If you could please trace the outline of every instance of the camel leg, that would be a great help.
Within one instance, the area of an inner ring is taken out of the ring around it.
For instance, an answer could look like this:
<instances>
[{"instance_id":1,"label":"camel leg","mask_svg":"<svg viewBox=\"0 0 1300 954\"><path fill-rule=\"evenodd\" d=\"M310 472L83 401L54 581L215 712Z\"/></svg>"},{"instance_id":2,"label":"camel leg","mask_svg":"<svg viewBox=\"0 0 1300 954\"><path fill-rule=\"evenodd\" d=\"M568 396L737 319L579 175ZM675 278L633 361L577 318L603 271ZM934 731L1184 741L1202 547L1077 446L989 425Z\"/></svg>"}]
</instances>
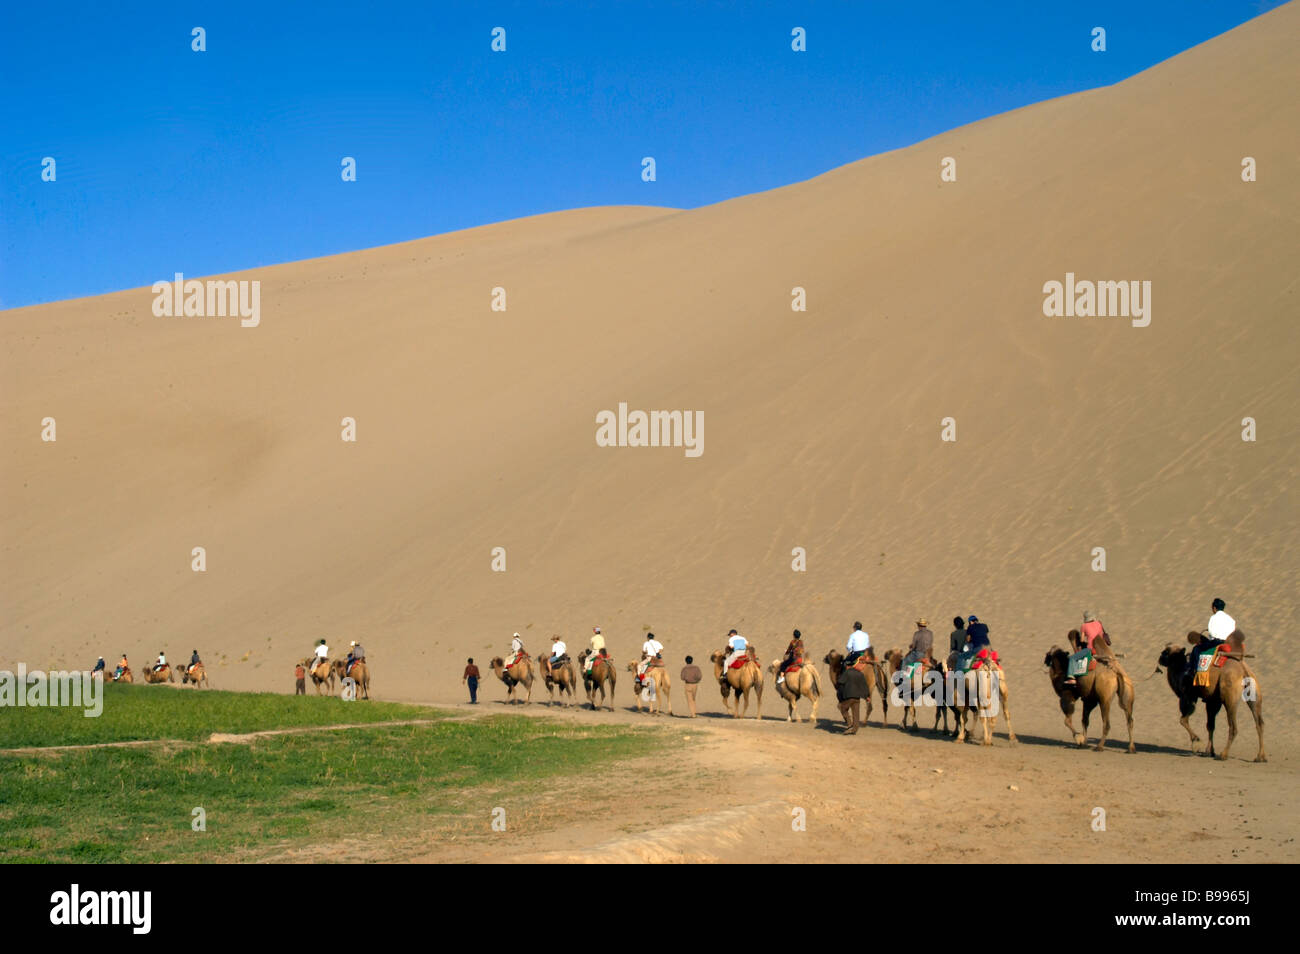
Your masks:
<instances>
[{"instance_id":1,"label":"camel leg","mask_svg":"<svg viewBox=\"0 0 1300 954\"><path fill-rule=\"evenodd\" d=\"M1228 697L1224 702L1224 710L1227 717L1229 729L1229 739L1222 752L1217 755L1218 760L1226 760L1231 746L1237 735L1237 729L1236 710L1240 695L1240 687L1235 687L1236 691L1230 689Z\"/></svg>"},{"instance_id":2,"label":"camel leg","mask_svg":"<svg viewBox=\"0 0 1300 954\"><path fill-rule=\"evenodd\" d=\"M1075 727L1073 721L1075 706L1075 701L1067 697L1060 697L1059 704L1064 717L1064 721L1076 745L1080 747L1086 744L1086 733L1080 733Z\"/></svg>"},{"instance_id":3,"label":"camel leg","mask_svg":"<svg viewBox=\"0 0 1300 954\"><path fill-rule=\"evenodd\" d=\"M1206 723L1208 739L1205 754L1211 757L1215 756L1213 735L1215 730L1215 724L1219 710L1222 706L1222 701L1217 694L1205 699L1206 709Z\"/></svg>"},{"instance_id":4,"label":"camel leg","mask_svg":"<svg viewBox=\"0 0 1300 954\"><path fill-rule=\"evenodd\" d=\"M1256 697L1249 700L1247 704L1253 716L1257 731L1257 735L1259 740L1259 749L1254 762L1267 762L1267 757L1264 748L1263 735L1262 699Z\"/></svg>"},{"instance_id":5,"label":"camel leg","mask_svg":"<svg viewBox=\"0 0 1300 954\"><path fill-rule=\"evenodd\" d=\"M1110 725L1109 710L1111 701L1109 697L1103 697L1099 704L1102 720L1102 731L1101 736L1095 748L1095 751L1104 751L1105 744L1110 730Z\"/></svg>"}]
</instances>

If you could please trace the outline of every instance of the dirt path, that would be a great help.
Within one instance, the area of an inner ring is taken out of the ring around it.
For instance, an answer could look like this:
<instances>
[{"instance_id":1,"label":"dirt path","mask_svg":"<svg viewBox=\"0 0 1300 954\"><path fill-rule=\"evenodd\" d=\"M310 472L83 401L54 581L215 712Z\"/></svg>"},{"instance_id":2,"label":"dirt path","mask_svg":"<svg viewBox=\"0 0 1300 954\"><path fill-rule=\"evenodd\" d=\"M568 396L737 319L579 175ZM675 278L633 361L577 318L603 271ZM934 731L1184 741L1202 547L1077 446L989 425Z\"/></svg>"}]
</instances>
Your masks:
<instances>
[{"instance_id":1,"label":"dirt path","mask_svg":"<svg viewBox=\"0 0 1300 954\"><path fill-rule=\"evenodd\" d=\"M1295 760L1285 756L1255 765L1253 731L1238 738L1233 758L1223 763L1162 745L1139 743L1139 752L1129 756L1117 742L1103 753L1072 748L1063 739L1024 735L1015 747L1000 733L992 748L954 742L924 730L909 733L875 724L848 738L827 718L817 726L713 717L656 720L681 737L671 745L666 780L654 765L585 781L576 807L560 785L540 812L551 824L530 822L525 839L488 831L485 812L482 836L462 836L455 845L430 840L421 851L404 845L402 858L421 861L621 862L636 861L803 862L908 862L932 860L1009 863L1060 860L1092 862L1299 861ZM630 712L565 714L533 705L516 709L535 717L627 723L657 721Z\"/></svg>"}]
</instances>

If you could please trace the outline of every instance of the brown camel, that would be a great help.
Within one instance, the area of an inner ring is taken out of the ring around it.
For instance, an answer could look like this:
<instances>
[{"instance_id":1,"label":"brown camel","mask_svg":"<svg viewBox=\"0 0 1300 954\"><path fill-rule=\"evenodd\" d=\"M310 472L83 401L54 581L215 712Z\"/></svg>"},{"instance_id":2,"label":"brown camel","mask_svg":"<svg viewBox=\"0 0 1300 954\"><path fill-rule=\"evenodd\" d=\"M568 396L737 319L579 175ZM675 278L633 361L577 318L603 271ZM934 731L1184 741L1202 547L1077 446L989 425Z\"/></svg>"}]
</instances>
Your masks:
<instances>
[{"instance_id":1,"label":"brown camel","mask_svg":"<svg viewBox=\"0 0 1300 954\"><path fill-rule=\"evenodd\" d=\"M661 711L663 702L667 702L667 711L671 717L671 683L667 669L662 666L651 666L644 674L645 679L652 679L655 684L655 695L653 701L648 704L647 709L652 714L658 715ZM640 692L636 690L635 683L633 689L634 703L638 713L642 711ZM635 672L637 664L630 662L626 668L630 672Z\"/></svg>"},{"instance_id":2,"label":"brown camel","mask_svg":"<svg viewBox=\"0 0 1300 954\"><path fill-rule=\"evenodd\" d=\"M910 680L898 674L902 668L905 655L901 650L895 648L887 651L884 656L884 663L888 671L888 685L899 690L899 698L894 701L903 707L902 729L909 728L907 716L911 715L911 730L919 729L917 709L927 704L926 683L933 685L935 680L939 680L939 687L943 687L947 669L931 656L922 665L914 668ZM947 733L947 708L940 697L936 706L934 726L931 731L938 731L941 716ZM927 674L933 671L939 675L927 678Z\"/></svg>"},{"instance_id":3,"label":"brown camel","mask_svg":"<svg viewBox=\"0 0 1300 954\"><path fill-rule=\"evenodd\" d=\"M144 671L144 676L146 684L155 684L165 682L175 682L175 675L170 665L164 665L162 668L155 671L151 666Z\"/></svg>"},{"instance_id":4,"label":"brown camel","mask_svg":"<svg viewBox=\"0 0 1300 954\"><path fill-rule=\"evenodd\" d=\"M889 693L888 682L883 662L875 658L874 651L870 649L858 660L865 664L864 674L869 690L866 700L865 715L860 724L865 726L873 708L870 692L874 692L879 694L882 706L882 725L888 727L888 697ZM831 650L824 658L823 662L828 665L832 685L837 685L845 657L835 650Z\"/></svg>"},{"instance_id":5,"label":"brown camel","mask_svg":"<svg viewBox=\"0 0 1300 954\"><path fill-rule=\"evenodd\" d=\"M787 672L784 679L774 682L778 694L787 702L789 708L788 721L798 722L802 721L798 716L797 706L799 699L806 698L811 701L811 712L808 721L815 725L821 694L820 678L815 666L805 656L798 660L799 669L794 673ZM783 659L778 659L773 662L769 668L774 680L778 680Z\"/></svg>"},{"instance_id":6,"label":"brown camel","mask_svg":"<svg viewBox=\"0 0 1300 954\"><path fill-rule=\"evenodd\" d=\"M197 688L204 687L210 687L203 664L200 662L182 671L182 684L190 684Z\"/></svg>"},{"instance_id":7,"label":"brown camel","mask_svg":"<svg viewBox=\"0 0 1300 954\"><path fill-rule=\"evenodd\" d=\"M715 678L719 683L726 710L736 718L742 717L741 704L742 695L744 702L744 714L748 711L749 694L752 689L756 694L756 720L761 720L761 702L763 687L763 673L755 648L750 644L746 652L745 661L739 668L728 667L724 679L722 667L727 651L715 651L709 656L714 666ZM731 696L734 692L735 704L733 708Z\"/></svg>"},{"instance_id":8,"label":"brown camel","mask_svg":"<svg viewBox=\"0 0 1300 954\"><path fill-rule=\"evenodd\" d=\"M507 669L502 657L494 657L489 664L492 670L508 689L507 702L512 704L518 702L517 695L517 686L522 684L526 691L525 705L531 702L531 691L534 679L530 656L521 656Z\"/></svg>"},{"instance_id":9,"label":"brown camel","mask_svg":"<svg viewBox=\"0 0 1300 954\"><path fill-rule=\"evenodd\" d=\"M1103 751L1110 728L1109 710L1112 700L1117 699L1126 716L1129 741L1128 751L1135 754L1136 748L1133 739L1133 710L1135 699L1134 684L1117 659L1109 655L1095 655L1095 669L1081 676L1077 676L1073 684L1067 684L1070 652L1054 645L1045 656L1044 665L1048 667L1051 684L1058 697L1065 722L1076 744L1081 748L1086 745L1089 721L1093 709L1099 706L1102 717L1102 731L1094 750ZM1082 718L1083 732L1076 731L1073 721L1075 706L1081 700L1083 704ZM1067 637L1076 652L1083 646L1078 630L1071 630Z\"/></svg>"},{"instance_id":10,"label":"brown camel","mask_svg":"<svg viewBox=\"0 0 1300 954\"><path fill-rule=\"evenodd\" d=\"M355 691L354 699L363 697L369 699L369 690L370 678L367 664L365 660L358 660L352 667L350 674L347 671L347 665L345 660L335 660L332 665L333 670L332 676L337 678L341 687L345 685L343 681L349 674L353 681Z\"/></svg>"},{"instance_id":11,"label":"brown camel","mask_svg":"<svg viewBox=\"0 0 1300 954\"><path fill-rule=\"evenodd\" d=\"M1009 742L1014 745L1018 741L1011 726L1008 702L1008 687L1005 673L999 663L986 664L979 668L956 673L948 678L945 689L953 692L953 699L958 721L958 730L955 741L962 744L966 741L968 717L978 718L982 732L982 744L991 747L999 710L1006 721Z\"/></svg>"},{"instance_id":12,"label":"brown camel","mask_svg":"<svg viewBox=\"0 0 1300 954\"><path fill-rule=\"evenodd\" d=\"M1206 707L1208 743L1204 754L1225 760L1237 733L1237 706L1244 699L1253 715L1259 741L1259 749L1254 761L1267 762L1263 739L1262 692L1257 676L1244 661L1244 634L1235 629L1227 641L1228 655L1222 667L1211 666L1207 673L1208 685L1200 686L1184 684L1184 674L1189 662L1187 649L1169 643L1159 657L1159 665L1165 667L1169 684L1179 700L1181 723L1189 735L1192 751L1196 752L1199 739L1190 726L1189 721L1198 700L1204 700ZM1222 752L1215 756L1213 736L1217 714L1221 708L1225 709L1229 725L1229 739ZM1187 643L1198 643L1202 637L1200 633L1188 632Z\"/></svg>"},{"instance_id":13,"label":"brown camel","mask_svg":"<svg viewBox=\"0 0 1300 954\"><path fill-rule=\"evenodd\" d=\"M334 694L335 674L334 667L326 660L313 656L303 660L302 664L307 668L317 694L321 695L321 684L327 685L328 694Z\"/></svg>"},{"instance_id":14,"label":"brown camel","mask_svg":"<svg viewBox=\"0 0 1300 954\"><path fill-rule=\"evenodd\" d=\"M616 681L616 673L612 658L607 654L596 659L589 672L586 668L586 660L592 651L588 649L581 652L579 656L579 668L583 673L584 687L593 711L599 708L594 697L598 689L601 697L600 706L604 706L606 697L605 682L609 684L609 710L614 711L613 698Z\"/></svg>"},{"instance_id":15,"label":"brown camel","mask_svg":"<svg viewBox=\"0 0 1300 954\"><path fill-rule=\"evenodd\" d=\"M564 661L560 666L547 666L544 675L544 685L548 692L548 705L553 705L555 701L554 690L558 687L560 691L560 705L572 704L576 693L577 679L572 661L566 657ZM569 694L569 703L565 702L565 693Z\"/></svg>"}]
</instances>

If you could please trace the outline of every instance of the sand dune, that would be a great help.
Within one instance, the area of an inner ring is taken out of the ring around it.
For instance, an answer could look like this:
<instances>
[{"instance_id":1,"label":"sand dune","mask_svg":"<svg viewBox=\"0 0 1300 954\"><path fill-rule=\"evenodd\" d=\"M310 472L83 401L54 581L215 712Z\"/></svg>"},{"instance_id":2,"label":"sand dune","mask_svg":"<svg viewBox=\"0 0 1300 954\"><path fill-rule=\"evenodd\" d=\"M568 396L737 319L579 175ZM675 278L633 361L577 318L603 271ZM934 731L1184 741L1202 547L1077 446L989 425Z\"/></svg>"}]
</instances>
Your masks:
<instances>
[{"instance_id":1,"label":"sand dune","mask_svg":"<svg viewBox=\"0 0 1300 954\"><path fill-rule=\"evenodd\" d=\"M10 311L3 314L3 634L0 665L89 665L97 655L204 652L222 688L289 688L289 667L322 635L336 646L364 638L382 697L457 699L463 658L501 651L517 629L536 651L556 632L578 645L600 624L617 656L628 658L651 626L672 657L706 654L735 625L774 658L796 625L820 654L861 618L877 644L905 644L919 613L944 637L954 612L981 614L1018 676L1025 729L1052 733L1059 722L1040 664L1044 650L1094 609L1144 674L1164 642L1206 622L1210 598L1222 595L1278 689L1290 659L1283 649L1297 594L1297 285L1300 129L1294 121L1300 7L1292 3L1116 86L1034 105L781 189L686 212L636 206L562 212L371 250L227 276L262 281L262 323L154 317L149 288ZM597 447L595 415L622 402L637 408L702 410L706 449ZM1071 272L1080 279L1151 281L1151 320L1044 317L1042 286ZM1142 736L1180 742L1172 701L1159 686L1139 707ZM1274 691L1270 711L1294 718L1295 703ZM1259 182L1241 182L1242 156L1257 158ZM358 442L340 441L341 418L357 419ZM944 156L957 158L957 182L939 182ZM57 418L57 443L39 440L43 417ZM190 571L192 547L207 548L207 572ZM792 287L807 289L808 312L791 311ZM491 571L491 548L506 547L507 572ZM507 289L507 312L489 310L494 286ZM791 571L792 548L807 548L807 572ZM1242 418L1257 420L1258 441L1241 440ZM956 418L957 441L940 441L944 417ZM1093 547L1106 548L1107 571L1091 570Z\"/></svg>"}]
</instances>

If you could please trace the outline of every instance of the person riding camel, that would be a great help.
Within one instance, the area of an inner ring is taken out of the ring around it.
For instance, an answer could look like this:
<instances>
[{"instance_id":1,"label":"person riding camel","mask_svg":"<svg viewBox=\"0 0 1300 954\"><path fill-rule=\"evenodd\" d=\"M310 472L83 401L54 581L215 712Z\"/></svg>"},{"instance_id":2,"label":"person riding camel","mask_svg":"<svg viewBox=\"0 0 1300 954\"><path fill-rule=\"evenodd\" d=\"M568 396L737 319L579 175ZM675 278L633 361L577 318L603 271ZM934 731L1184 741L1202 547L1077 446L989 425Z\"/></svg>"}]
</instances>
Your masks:
<instances>
[{"instance_id":1,"label":"person riding camel","mask_svg":"<svg viewBox=\"0 0 1300 954\"><path fill-rule=\"evenodd\" d=\"M1184 689L1191 690L1194 676L1198 669L1200 657L1206 652L1227 641L1237 627L1234 619L1226 613L1226 603L1220 598L1215 598L1212 602L1212 615L1209 619L1206 629L1201 633L1201 639L1190 653L1189 664L1184 671Z\"/></svg>"},{"instance_id":2,"label":"person riding camel","mask_svg":"<svg viewBox=\"0 0 1300 954\"><path fill-rule=\"evenodd\" d=\"M188 668L189 670L193 670L193 668L201 663L200 656L197 649L193 649L191 659Z\"/></svg>"},{"instance_id":3,"label":"person riding camel","mask_svg":"<svg viewBox=\"0 0 1300 954\"><path fill-rule=\"evenodd\" d=\"M746 639L733 628L729 631L726 646L726 655L723 662L720 680L725 683L727 672L737 656L746 653L748 645Z\"/></svg>"},{"instance_id":4,"label":"person riding camel","mask_svg":"<svg viewBox=\"0 0 1300 954\"><path fill-rule=\"evenodd\" d=\"M510 650L505 661L505 668L508 669L515 664L520 657L525 654L524 645L519 633L515 632L510 645Z\"/></svg>"},{"instance_id":5,"label":"person riding camel","mask_svg":"<svg viewBox=\"0 0 1300 954\"><path fill-rule=\"evenodd\" d=\"M855 622L853 631L846 644L847 656L843 664L847 668L853 666L858 658L870 650L869 634L864 630L861 622Z\"/></svg>"},{"instance_id":6,"label":"person riding camel","mask_svg":"<svg viewBox=\"0 0 1300 954\"><path fill-rule=\"evenodd\" d=\"M593 627L593 635L590 641L590 651L586 657L584 667L586 674L590 675L598 656L607 657L605 646L605 640L599 627Z\"/></svg>"},{"instance_id":7,"label":"person riding camel","mask_svg":"<svg viewBox=\"0 0 1300 954\"><path fill-rule=\"evenodd\" d=\"M550 675L556 666L561 665L567 651L567 648L561 637L556 635L551 650L551 656L546 660L547 674Z\"/></svg>"},{"instance_id":8,"label":"person riding camel","mask_svg":"<svg viewBox=\"0 0 1300 954\"><path fill-rule=\"evenodd\" d=\"M328 663L328 647L324 639L320 639L315 648L310 668L314 669L320 665Z\"/></svg>"},{"instance_id":9,"label":"person riding camel","mask_svg":"<svg viewBox=\"0 0 1300 954\"><path fill-rule=\"evenodd\" d=\"M129 665L127 656L124 652L115 670L113 678L115 682L121 677L123 673L129 670Z\"/></svg>"},{"instance_id":10,"label":"person riding camel","mask_svg":"<svg viewBox=\"0 0 1300 954\"><path fill-rule=\"evenodd\" d=\"M152 667L152 671L156 673L162 669L167 667L167 663L164 652L160 651L156 661L155 662Z\"/></svg>"},{"instance_id":11,"label":"person riding camel","mask_svg":"<svg viewBox=\"0 0 1300 954\"><path fill-rule=\"evenodd\" d=\"M781 662L777 679L778 684L782 683L789 668L803 659L805 652L800 630L795 629L791 640L788 645L784 656Z\"/></svg>"},{"instance_id":12,"label":"person riding camel","mask_svg":"<svg viewBox=\"0 0 1300 954\"><path fill-rule=\"evenodd\" d=\"M350 650L346 660L345 669L345 675L349 675L353 667L356 662L365 660L365 655L364 648L355 640L350 643Z\"/></svg>"},{"instance_id":13,"label":"person riding camel","mask_svg":"<svg viewBox=\"0 0 1300 954\"><path fill-rule=\"evenodd\" d=\"M103 673L106 667L105 659L101 656L99 656L91 675L96 674Z\"/></svg>"},{"instance_id":14,"label":"person riding camel","mask_svg":"<svg viewBox=\"0 0 1300 954\"><path fill-rule=\"evenodd\" d=\"M664 647L655 637L653 633L647 633L647 638L642 647L642 653L636 674L638 683L644 681L647 670L653 666L662 666L662 652Z\"/></svg>"},{"instance_id":15,"label":"person riding camel","mask_svg":"<svg viewBox=\"0 0 1300 954\"><path fill-rule=\"evenodd\" d=\"M920 617L915 622L917 629L913 636L908 652L903 661L904 666L918 662L927 663L932 657L934 639L933 634L928 627L928 620L924 617Z\"/></svg>"},{"instance_id":16,"label":"person riding camel","mask_svg":"<svg viewBox=\"0 0 1300 954\"><path fill-rule=\"evenodd\" d=\"M1071 655L1071 661L1086 657L1082 654L1089 653L1096 659L1107 659L1113 656L1109 648L1111 644L1110 638L1103 625L1091 611L1083 611L1083 622L1080 632L1080 644L1076 652ZM1077 685L1076 678L1068 673L1064 685Z\"/></svg>"},{"instance_id":17,"label":"person riding camel","mask_svg":"<svg viewBox=\"0 0 1300 954\"><path fill-rule=\"evenodd\" d=\"M991 648L989 636L989 626L979 621L978 617L971 614L968 618L967 633L967 652L977 652L984 648Z\"/></svg>"}]
</instances>

